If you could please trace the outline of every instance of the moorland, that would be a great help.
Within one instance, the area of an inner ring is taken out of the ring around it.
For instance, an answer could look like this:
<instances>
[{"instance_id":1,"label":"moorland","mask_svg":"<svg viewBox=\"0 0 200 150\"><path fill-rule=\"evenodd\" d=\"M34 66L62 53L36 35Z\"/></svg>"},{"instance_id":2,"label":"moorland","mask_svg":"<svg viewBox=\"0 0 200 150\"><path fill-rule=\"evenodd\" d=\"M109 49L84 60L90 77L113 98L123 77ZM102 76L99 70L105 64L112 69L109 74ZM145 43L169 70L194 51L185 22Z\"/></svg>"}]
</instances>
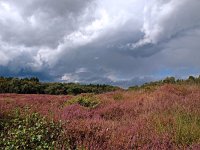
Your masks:
<instances>
[{"instance_id":1,"label":"moorland","mask_svg":"<svg viewBox=\"0 0 200 150\"><path fill-rule=\"evenodd\" d=\"M99 150L144 149L200 149L200 77L195 77L191 76L185 80L177 80L173 77L169 77L163 80L144 84L141 86L133 86L126 90L117 87L96 85L83 86L72 84L70 86L76 87L74 91L80 91L75 93L69 88L64 88L68 84L50 83L41 84L36 78L27 79L5 78L1 78L0 87L0 149L50 149L85 150L89 149L94 150ZM41 91L41 93L33 88L38 86ZM21 92L22 86L25 91L30 90L29 92ZM34 92L30 92L32 86ZM40 87L46 85L45 89ZM47 92L51 90L54 92ZM92 86L93 90L90 89Z\"/></svg>"}]
</instances>

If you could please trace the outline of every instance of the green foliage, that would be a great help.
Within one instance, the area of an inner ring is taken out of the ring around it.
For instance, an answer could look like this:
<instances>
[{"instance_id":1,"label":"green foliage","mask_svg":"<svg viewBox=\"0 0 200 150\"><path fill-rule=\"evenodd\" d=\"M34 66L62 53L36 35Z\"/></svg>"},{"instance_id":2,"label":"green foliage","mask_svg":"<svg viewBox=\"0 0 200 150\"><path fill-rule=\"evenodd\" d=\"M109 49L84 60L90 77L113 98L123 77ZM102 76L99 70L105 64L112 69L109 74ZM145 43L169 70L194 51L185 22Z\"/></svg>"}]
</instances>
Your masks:
<instances>
[{"instance_id":1,"label":"green foliage","mask_svg":"<svg viewBox=\"0 0 200 150\"><path fill-rule=\"evenodd\" d=\"M195 81L195 77L191 76L189 76L188 80Z\"/></svg>"},{"instance_id":2,"label":"green foliage","mask_svg":"<svg viewBox=\"0 0 200 150\"><path fill-rule=\"evenodd\" d=\"M60 136L62 131L62 127L61 123L56 123L52 121L48 121L43 117L36 113L30 114L26 114L26 115L22 117L17 111L15 115L16 116L9 117L5 117L5 116L1 118L0 127L1 132L0 135L0 147L4 149L10 150L15 149L54 149L58 143L58 140Z\"/></svg>"},{"instance_id":3,"label":"green foliage","mask_svg":"<svg viewBox=\"0 0 200 150\"><path fill-rule=\"evenodd\" d=\"M72 83L43 83L39 82L39 79L34 77L30 78L18 79L20 78L8 78L0 77L0 93L8 93L27 94L44 94L61 95L70 94L75 95L83 93L93 93L97 94L107 92L114 91L120 88L112 86L106 85L98 85L100 84L94 85L90 84L88 85L84 85Z\"/></svg>"},{"instance_id":4,"label":"green foliage","mask_svg":"<svg viewBox=\"0 0 200 150\"><path fill-rule=\"evenodd\" d=\"M195 78L196 77L190 76L189 77L189 78L185 80L181 79L177 79L176 81L175 77L168 77L163 80L151 82L150 83L146 83L140 86L132 86L127 89L130 90L139 90L144 89L146 91L152 91L156 89L156 87L166 84L176 84L183 85L187 84L187 85L189 84L194 85L192 84L199 85L200 85L200 76Z\"/></svg>"},{"instance_id":5,"label":"green foliage","mask_svg":"<svg viewBox=\"0 0 200 150\"><path fill-rule=\"evenodd\" d=\"M140 88L137 84L136 86L132 86L128 88L128 90L132 90L136 91L140 89Z\"/></svg>"},{"instance_id":6,"label":"green foliage","mask_svg":"<svg viewBox=\"0 0 200 150\"><path fill-rule=\"evenodd\" d=\"M176 81L175 77L168 77L164 79L163 82L164 83L169 83L173 84L177 82Z\"/></svg>"},{"instance_id":7,"label":"green foliage","mask_svg":"<svg viewBox=\"0 0 200 150\"><path fill-rule=\"evenodd\" d=\"M67 102L67 105L78 104L84 107L93 108L97 107L100 103L100 102L96 96L92 94L86 94L88 95L83 95L73 98Z\"/></svg>"}]
</instances>

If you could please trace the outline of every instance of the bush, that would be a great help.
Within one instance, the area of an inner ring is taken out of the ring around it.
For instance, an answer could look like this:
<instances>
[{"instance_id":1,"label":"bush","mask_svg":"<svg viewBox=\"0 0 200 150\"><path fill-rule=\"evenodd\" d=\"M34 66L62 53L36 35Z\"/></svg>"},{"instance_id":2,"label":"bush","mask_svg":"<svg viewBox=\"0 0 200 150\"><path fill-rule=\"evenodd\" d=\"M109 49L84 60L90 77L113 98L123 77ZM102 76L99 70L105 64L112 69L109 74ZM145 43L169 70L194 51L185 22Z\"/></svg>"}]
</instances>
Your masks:
<instances>
[{"instance_id":1,"label":"bush","mask_svg":"<svg viewBox=\"0 0 200 150\"><path fill-rule=\"evenodd\" d=\"M164 79L163 82L164 83L169 83L174 84L176 81L175 77L168 77Z\"/></svg>"},{"instance_id":2,"label":"bush","mask_svg":"<svg viewBox=\"0 0 200 150\"><path fill-rule=\"evenodd\" d=\"M0 147L3 149L54 149L58 143L58 140L61 134L62 128L61 123L56 123L52 121L50 122L48 121L43 117L36 113L30 114L25 115L24 117L20 116L18 112L17 112L14 117L4 117L1 119L0 126L1 133L0 136Z\"/></svg>"},{"instance_id":3,"label":"bush","mask_svg":"<svg viewBox=\"0 0 200 150\"><path fill-rule=\"evenodd\" d=\"M67 102L68 105L74 104L78 104L84 107L93 108L97 107L100 103L100 102L97 97L92 94L86 94L88 95L83 95L76 97L72 99Z\"/></svg>"}]
</instances>

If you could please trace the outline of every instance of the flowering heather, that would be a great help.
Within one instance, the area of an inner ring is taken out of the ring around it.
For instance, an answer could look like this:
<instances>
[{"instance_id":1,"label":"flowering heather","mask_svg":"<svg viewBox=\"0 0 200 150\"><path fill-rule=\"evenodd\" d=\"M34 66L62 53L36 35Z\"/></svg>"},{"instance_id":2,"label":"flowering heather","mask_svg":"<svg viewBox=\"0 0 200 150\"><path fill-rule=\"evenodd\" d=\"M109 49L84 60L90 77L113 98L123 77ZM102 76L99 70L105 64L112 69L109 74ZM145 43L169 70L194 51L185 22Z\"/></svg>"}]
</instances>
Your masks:
<instances>
[{"instance_id":1,"label":"flowering heather","mask_svg":"<svg viewBox=\"0 0 200 150\"><path fill-rule=\"evenodd\" d=\"M112 149L118 150L125 149L200 149L200 87L193 85L179 85L165 84L152 90L120 91L112 92L103 94L95 95L95 101L98 101L98 105L94 107L85 107L88 105L81 105L83 102L88 104L91 98L87 97L91 96L86 94L87 100L84 100L85 95L84 95L76 96L79 98L82 96L81 104L76 101L72 103L70 101L76 100L76 97L69 96L32 95L2 94L0 96L0 115L2 116L7 114L17 108L23 112L25 108L30 112L37 112L47 117L56 121L61 120L63 124L63 131L64 135L59 139L62 141L67 141L67 144L60 142L62 149L103 149L101 150Z\"/></svg>"}]
</instances>

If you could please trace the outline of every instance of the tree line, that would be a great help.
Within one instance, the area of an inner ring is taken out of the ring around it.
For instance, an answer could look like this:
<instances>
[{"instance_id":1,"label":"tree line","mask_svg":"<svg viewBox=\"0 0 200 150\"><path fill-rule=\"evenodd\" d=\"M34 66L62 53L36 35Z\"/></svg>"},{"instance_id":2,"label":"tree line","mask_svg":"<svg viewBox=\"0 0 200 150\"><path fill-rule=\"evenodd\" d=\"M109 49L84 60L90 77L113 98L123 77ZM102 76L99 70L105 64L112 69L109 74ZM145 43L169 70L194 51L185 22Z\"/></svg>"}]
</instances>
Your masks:
<instances>
[{"instance_id":1,"label":"tree line","mask_svg":"<svg viewBox=\"0 0 200 150\"><path fill-rule=\"evenodd\" d=\"M156 81L152 82L146 83L140 86L133 86L129 87L129 90L147 89L149 88L150 89L151 87L160 86L166 84L174 84L185 85L183 84L187 85L186 84L188 85L193 84L200 85L200 74L199 77L190 76L186 79L177 79L174 77L167 77L163 80Z\"/></svg>"},{"instance_id":2,"label":"tree line","mask_svg":"<svg viewBox=\"0 0 200 150\"><path fill-rule=\"evenodd\" d=\"M121 88L113 86L102 84L103 85L97 84L93 84L85 85L74 83L59 83L55 82L55 83L42 82L41 83L37 77L25 78L19 78L7 77L9 78L4 77L0 77L0 93L8 93L27 94L43 94L60 95L64 95L71 94L75 95L83 93L93 93L97 94L107 92L114 91L119 89Z\"/></svg>"}]
</instances>

